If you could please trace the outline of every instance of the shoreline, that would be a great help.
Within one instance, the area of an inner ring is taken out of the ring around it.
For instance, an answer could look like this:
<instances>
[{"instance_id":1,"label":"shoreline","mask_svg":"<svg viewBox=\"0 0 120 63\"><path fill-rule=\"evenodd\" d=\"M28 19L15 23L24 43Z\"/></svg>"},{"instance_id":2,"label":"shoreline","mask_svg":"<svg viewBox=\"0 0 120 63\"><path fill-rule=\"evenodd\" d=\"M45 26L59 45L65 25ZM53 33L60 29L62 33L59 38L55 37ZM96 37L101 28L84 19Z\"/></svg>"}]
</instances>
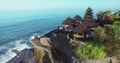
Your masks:
<instances>
[{"instance_id":1,"label":"shoreline","mask_svg":"<svg viewBox=\"0 0 120 63\"><path fill-rule=\"evenodd\" d=\"M26 42L23 43L23 41L21 41L19 43L21 47L21 45L25 45L25 44L27 45L30 46L29 48L24 48L25 49L19 50L19 52L22 52L23 51L24 52L24 50L29 49L30 50L30 49L33 49L33 46L32 47L30 45L32 44L29 42L29 44L26 43ZM12 54L14 54L14 57L11 58L11 59L8 60L8 61L6 61L7 63L12 62L12 61L17 58L17 55L15 54L15 52L12 52L12 50L17 50L17 49L13 49L11 50ZM53 30L50 31L47 31L47 32L39 35L33 35L33 36L38 36L39 37L43 36L43 35L49 35L49 33L51 33ZM34 33L34 34L36 34ZM55 29L54 29L55 30ZM30 45L29 44L30 44Z\"/></svg>"},{"instance_id":2,"label":"shoreline","mask_svg":"<svg viewBox=\"0 0 120 63\"><path fill-rule=\"evenodd\" d=\"M119 60L120 62L120 57L110 56L112 57L108 57L100 59L94 60L96 59L83 59L79 60L82 62L80 63L92 63L90 62L94 63L98 63L102 61L103 62L107 63L111 61L114 63L115 63ZM45 34L37 35L39 37L49 37L49 38L53 35L50 35L56 31L56 28L55 30L51 30L51 31ZM15 57L8 61L7 63L11 63L15 61L13 60L16 60L17 56L15 56ZM19 52L21 53L25 53L23 52L28 51L35 48L31 48L29 49L24 49L21 51ZM19 56L25 56L23 55L25 54L21 55ZM27 52L27 53L31 53L32 52ZM35 61L34 59L32 62ZM62 48L61 52L63 50ZM35 59L34 56L33 58ZM54 47L56 47L55 45ZM60 50L59 49L59 51L60 51ZM33 54L34 53L32 53L32 54ZM28 57L29 57L29 56L28 55ZM74 60L75 60L75 59L74 58ZM58 61L58 63L59 63L59 62Z\"/></svg>"},{"instance_id":3,"label":"shoreline","mask_svg":"<svg viewBox=\"0 0 120 63\"><path fill-rule=\"evenodd\" d=\"M102 63L100 62L107 63L119 63L120 61L119 52L118 55L115 55L117 54L116 51L119 49L119 45L115 45L119 43L118 42L113 44L113 42L117 42L113 40L112 41L108 39L111 38L116 38L116 40L120 40L116 37L116 35L112 37L110 35L109 31L106 31L112 28L114 29L112 30L117 30L119 22L114 21L115 18L112 16L107 15L103 14L105 12L98 14L98 19L96 20L94 19L92 10L89 6L87 10L86 9L84 20L81 16L77 15L73 18L69 17L61 23L64 25L61 30L59 27L48 32L40 35L35 34L35 35L30 37L29 41L32 45L33 46L33 50L30 52L26 50L24 50L20 52L16 50L12 51L15 52L17 54L17 58L12 58L10 62L7 63L11 63L13 59L13 63L21 63L19 62L26 63L32 62L35 63L72 63ZM117 33L115 31L115 34L120 34L118 30ZM106 26L108 23L109 27L107 28ZM106 43L107 41L111 43L110 44ZM98 42L105 42L103 43L96 43ZM110 12L111 11L105 11L107 12L105 13ZM112 54L114 51L116 54ZM108 36L110 36L111 37L105 38ZM116 24L116 27L113 27L113 25L115 26ZM113 48L117 50L111 50L113 49ZM31 55L30 57L28 54L28 53ZM114 46L115 47L110 47L110 46ZM117 18L118 20L120 19L118 18ZM104 40L103 38L104 36ZM112 53L110 54L108 53ZM114 31L113 32L114 34ZM93 42L90 42L91 41ZM90 43L87 43L88 42ZM34 60L31 60L32 59Z\"/></svg>"}]
</instances>

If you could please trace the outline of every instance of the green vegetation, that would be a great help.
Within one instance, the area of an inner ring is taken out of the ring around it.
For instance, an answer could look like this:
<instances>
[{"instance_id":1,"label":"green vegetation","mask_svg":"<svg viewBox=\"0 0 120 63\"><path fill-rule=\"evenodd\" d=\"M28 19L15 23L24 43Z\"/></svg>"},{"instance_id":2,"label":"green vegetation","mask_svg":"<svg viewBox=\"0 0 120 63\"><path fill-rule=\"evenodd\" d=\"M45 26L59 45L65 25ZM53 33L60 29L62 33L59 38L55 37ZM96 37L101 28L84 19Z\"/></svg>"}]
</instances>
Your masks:
<instances>
[{"instance_id":1,"label":"green vegetation","mask_svg":"<svg viewBox=\"0 0 120 63\"><path fill-rule=\"evenodd\" d=\"M94 33L96 34L96 38L95 38L98 43L99 41L99 43L104 45L106 48L106 52L107 50L108 55L115 55L120 54L120 21L116 21L112 24L108 24L103 27L97 26L99 27L95 28Z\"/></svg>"},{"instance_id":2,"label":"green vegetation","mask_svg":"<svg viewBox=\"0 0 120 63\"><path fill-rule=\"evenodd\" d=\"M102 14L106 16L111 16L112 15L112 11L110 10L106 10L108 11L99 11L97 15Z\"/></svg>"},{"instance_id":3,"label":"green vegetation","mask_svg":"<svg viewBox=\"0 0 120 63\"><path fill-rule=\"evenodd\" d=\"M106 10L108 11L103 12L105 16L111 16L112 15L112 11L110 10Z\"/></svg>"},{"instance_id":4,"label":"green vegetation","mask_svg":"<svg viewBox=\"0 0 120 63\"><path fill-rule=\"evenodd\" d=\"M111 19L113 16L114 20L120 20L120 11L117 12L113 14L111 10L106 10L108 11L100 11L97 13L98 17L101 13L102 14L105 16L111 16Z\"/></svg>"},{"instance_id":5,"label":"green vegetation","mask_svg":"<svg viewBox=\"0 0 120 63\"><path fill-rule=\"evenodd\" d=\"M79 47L75 48L75 53L79 56L83 58L87 58L96 59L104 58L106 55L105 51L105 47L101 45L97 44L90 43L86 43L86 46L85 44L83 48L82 46L82 48L78 46Z\"/></svg>"},{"instance_id":6,"label":"green vegetation","mask_svg":"<svg viewBox=\"0 0 120 63\"><path fill-rule=\"evenodd\" d=\"M100 42L104 42L105 41L106 33L105 34L106 30L102 27L98 26L99 27L95 28L94 32L95 34L95 40L98 41L99 39Z\"/></svg>"},{"instance_id":7,"label":"green vegetation","mask_svg":"<svg viewBox=\"0 0 120 63\"><path fill-rule=\"evenodd\" d=\"M106 16L110 16L114 17L114 18L113 22L109 24L105 24L105 25L101 27L102 26L98 26L93 30L95 31L93 31L95 35L94 40L92 40L92 41L88 43L88 42L86 43L85 41L86 45L85 45L82 47L81 47L77 45L75 49L74 49L76 54L81 57L84 58L95 59L104 58L106 56L115 56L120 55L120 11L117 12L113 14L112 13L111 11L107 11L103 12L102 11L97 14L101 14L101 13L105 15Z\"/></svg>"},{"instance_id":8,"label":"green vegetation","mask_svg":"<svg viewBox=\"0 0 120 63\"><path fill-rule=\"evenodd\" d=\"M115 20L120 20L120 11L117 12L113 14Z\"/></svg>"}]
</instances>

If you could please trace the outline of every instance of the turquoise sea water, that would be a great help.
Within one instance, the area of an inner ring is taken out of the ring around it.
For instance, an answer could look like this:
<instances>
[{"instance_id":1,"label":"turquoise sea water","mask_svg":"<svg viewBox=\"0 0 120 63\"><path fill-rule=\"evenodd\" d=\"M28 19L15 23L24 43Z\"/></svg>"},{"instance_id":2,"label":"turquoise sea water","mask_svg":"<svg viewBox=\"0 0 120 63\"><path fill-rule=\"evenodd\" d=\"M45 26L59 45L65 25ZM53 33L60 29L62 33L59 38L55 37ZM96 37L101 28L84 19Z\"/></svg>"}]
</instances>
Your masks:
<instances>
[{"instance_id":1,"label":"turquoise sea water","mask_svg":"<svg viewBox=\"0 0 120 63\"><path fill-rule=\"evenodd\" d=\"M69 16L73 17L74 16L77 14L82 14L82 12L77 13L79 12L67 11L48 11L50 12L46 11L42 11L38 12L39 11L31 12L32 11L17 12L13 11L15 12L0 12L0 63L4 63L9 60L13 57L15 56L15 54L11 52L11 50L16 49L20 51L21 50L25 48L30 48L29 40L30 36L43 34L48 32L54 29L58 26L62 26L62 24L61 24L63 20ZM20 42L25 42L25 44L20 44Z\"/></svg>"},{"instance_id":2,"label":"turquoise sea water","mask_svg":"<svg viewBox=\"0 0 120 63\"><path fill-rule=\"evenodd\" d=\"M73 18L75 15L79 15L83 17L84 17L85 10L66 10L62 11L33 11L35 12L31 11L24 11L24 12L22 11L18 12L20 11L0 12L0 63L4 63L16 55L12 53L11 50L16 49L20 51L21 50L25 48L29 48L31 47L29 43L29 40L30 36L43 34L48 32L54 29L58 26L62 26L62 24L61 24L63 21L64 20L69 16ZM95 13L99 12L98 11L94 11L94 17L96 18L96 14ZM20 42L25 42L25 44L20 44Z\"/></svg>"}]
</instances>

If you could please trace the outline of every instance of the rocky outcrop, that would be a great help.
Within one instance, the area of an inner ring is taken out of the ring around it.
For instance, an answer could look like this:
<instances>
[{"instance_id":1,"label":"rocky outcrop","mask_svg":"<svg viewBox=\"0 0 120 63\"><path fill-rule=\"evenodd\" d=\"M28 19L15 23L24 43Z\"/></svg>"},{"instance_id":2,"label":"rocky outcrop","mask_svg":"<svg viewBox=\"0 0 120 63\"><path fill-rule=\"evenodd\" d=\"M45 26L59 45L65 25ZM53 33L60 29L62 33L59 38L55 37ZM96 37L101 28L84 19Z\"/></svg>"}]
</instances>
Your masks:
<instances>
[{"instance_id":1,"label":"rocky outcrop","mask_svg":"<svg viewBox=\"0 0 120 63\"><path fill-rule=\"evenodd\" d=\"M34 54L36 58L37 63L42 63L46 62L45 56L48 56L49 60L50 61L47 60L48 63L54 63L52 56L51 49L51 47L49 43L50 41L50 39L46 37L40 38L36 37L38 36L34 36L30 38L30 41L34 48Z\"/></svg>"},{"instance_id":2,"label":"rocky outcrop","mask_svg":"<svg viewBox=\"0 0 120 63\"><path fill-rule=\"evenodd\" d=\"M18 55L19 53L19 51L17 50L12 50L12 52Z\"/></svg>"},{"instance_id":3,"label":"rocky outcrop","mask_svg":"<svg viewBox=\"0 0 120 63\"><path fill-rule=\"evenodd\" d=\"M66 35L61 33L57 33L56 31L51 31L51 32L41 36L33 36L30 38L30 42L33 46L33 49L26 49L19 52L20 51L15 50L11 51L17 54L18 55L6 63L119 63L120 57L116 58L116 57L105 58L97 60L89 59L82 59L79 57L77 57L73 51L73 50L70 44L72 43L70 39L68 39ZM80 45L85 43L80 42L82 43L73 43L72 45L76 44Z\"/></svg>"},{"instance_id":4,"label":"rocky outcrop","mask_svg":"<svg viewBox=\"0 0 120 63\"><path fill-rule=\"evenodd\" d=\"M116 57L106 57L108 58L98 59L99 60L91 59L85 59L80 63L119 63L119 62Z\"/></svg>"},{"instance_id":5,"label":"rocky outcrop","mask_svg":"<svg viewBox=\"0 0 120 63\"><path fill-rule=\"evenodd\" d=\"M80 58L77 57L72 50L72 49L69 43L71 41L65 36L67 35L56 33L55 32L57 31L53 31L47 34L45 34L45 35L40 37L39 35L39 37L35 36L31 37L30 39L30 43L33 45L34 49L34 54L36 57L36 61L39 63L44 63L44 62L46 59L43 58L47 55L49 57L46 57L50 60L49 61L47 60L47 63L49 62L52 63L62 63L60 62L65 63L72 63L76 62L79 63L80 62Z\"/></svg>"},{"instance_id":6,"label":"rocky outcrop","mask_svg":"<svg viewBox=\"0 0 120 63\"><path fill-rule=\"evenodd\" d=\"M65 63L73 63L73 60L77 59L75 57L75 55L72 51L71 46L70 48L68 41L69 43L69 39L67 39L67 37L63 34L57 34L52 32L56 32L54 31L51 32L42 36L34 36L30 38L30 42L33 46L33 47L32 51L31 49L26 49L22 51L18 52L20 51L15 50L11 51L17 54L17 56L13 58L9 61L6 63L30 63L28 62L35 63L62 63L60 62Z\"/></svg>"},{"instance_id":7,"label":"rocky outcrop","mask_svg":"<svg viewBox=\"0 0 120 63\"><path fill-rule=\"evenodd\" d=\"M36 63L35 58L33 54L33 49L25 49L20 52L18 52L20 53L9 61L5 63ZM15 52L17 51L15 50L14 50Z\"/></svg>"},{"instance_id":8,"label":"rocky outcrop","mask_svg":"<svg viewBox=\"0 0 120 63\"><path fill-rule=\"evenodd\" d=\"M69 43L70 41L67 37L66 35L62 34L58 34L57 36L53 37L51 37L51 45L61 53L62 59L65 63L71 63L76 62L80 62L80 58L77 57L73 51L73 50Z\"/></svg>"}]
</instances>

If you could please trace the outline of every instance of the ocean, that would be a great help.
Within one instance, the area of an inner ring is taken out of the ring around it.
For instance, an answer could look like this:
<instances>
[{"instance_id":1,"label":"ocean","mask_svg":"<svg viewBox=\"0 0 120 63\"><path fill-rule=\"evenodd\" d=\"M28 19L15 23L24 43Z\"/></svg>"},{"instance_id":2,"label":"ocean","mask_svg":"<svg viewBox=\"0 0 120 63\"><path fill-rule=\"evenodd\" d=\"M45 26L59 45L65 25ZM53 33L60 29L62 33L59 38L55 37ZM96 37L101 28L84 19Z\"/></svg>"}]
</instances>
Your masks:
<instances>
[{"instance_id":1,"label":"ocean","mask_svg":"<svg viewBox=\"0 0 120 63\"><path fill-rule=\"evenodd\" d=\"M18 12L19 11L9 12L0 12L0 63L4 63L6 62L15 56L17 54L10 52L15 49L19 51L20 51L26 48L32 48L31 44L29 43L29 39L31 36L44 34L52 30L57 28L57 26L62 26L62 22L69 16L73 18L75 15L79 15L83 17L84 17L85 10L68 10L64 11L39 11L31 12L33 11L28 11L22 12L24 11ZM21 42L26 42L23 44L21 44ZM94 16L96 17L95 13Z\"/></svg>"},{"instance_id":2,"label":"ocean","mask_svg":"<svg viewBox=\"0 0 120 63\"><path fill-rule=\"evenodd\" d=\"M44 34L56 28L56 27L61 25L60 21L62 21L62 17L61 19L59 18L47 18L49 19L45 18L47 19L37 19L29 21L27 21L19 23L9 25L5 26L1 26L0 29L0 63L5 63L5 61L7 61L16 55L12 53L11 50L16 49L20 51L21 50L25 48L31 48L31 43L30 45L29 40L30 36ZM25 44L20 44L21 42L25 42Z\"/></svg>"}]
</instances>

